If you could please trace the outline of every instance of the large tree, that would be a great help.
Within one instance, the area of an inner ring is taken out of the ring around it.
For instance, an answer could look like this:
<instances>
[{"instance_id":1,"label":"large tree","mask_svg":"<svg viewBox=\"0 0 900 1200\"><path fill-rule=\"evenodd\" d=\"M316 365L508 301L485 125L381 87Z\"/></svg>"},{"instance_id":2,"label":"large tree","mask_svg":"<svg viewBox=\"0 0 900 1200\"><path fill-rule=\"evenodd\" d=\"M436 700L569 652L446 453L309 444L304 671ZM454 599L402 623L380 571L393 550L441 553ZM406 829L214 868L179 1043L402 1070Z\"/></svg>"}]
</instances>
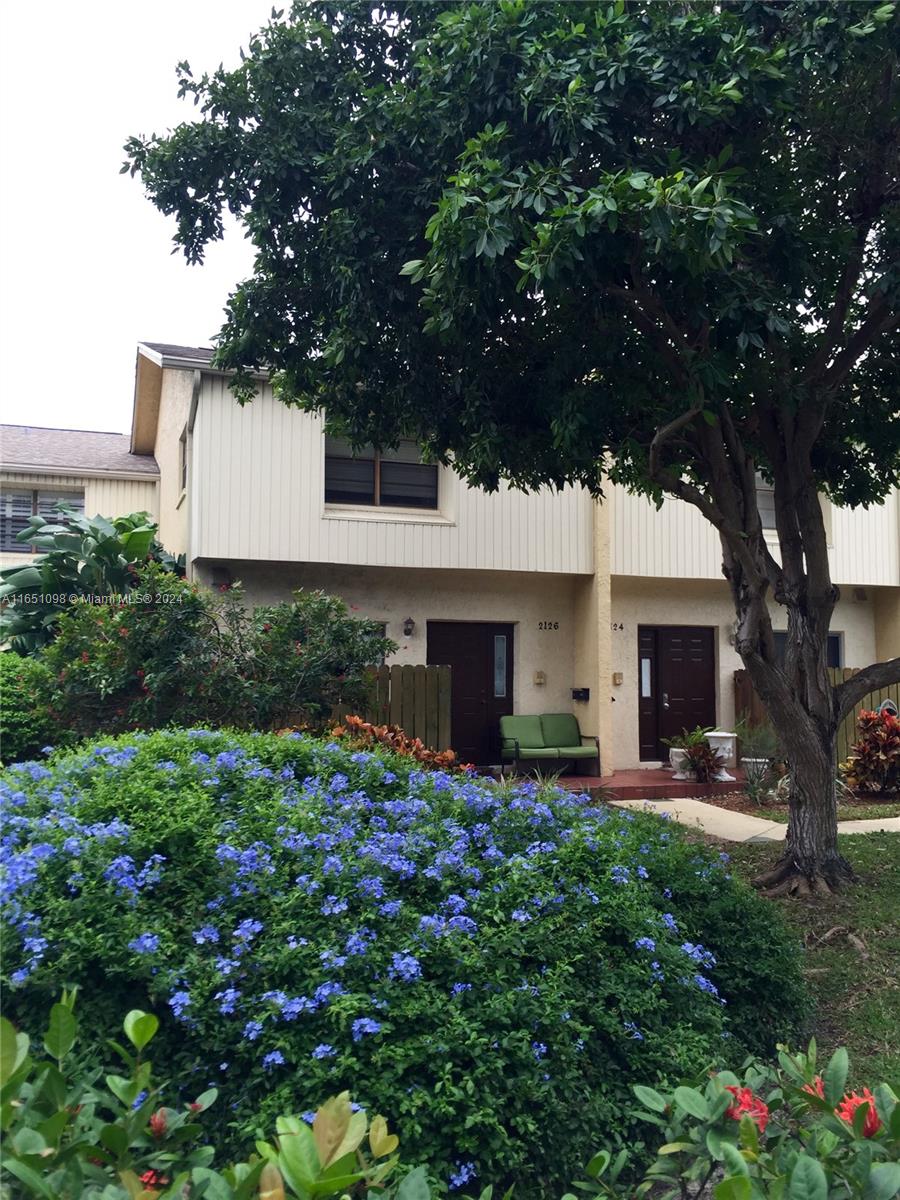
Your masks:
<instances>
[{"instance_id":1,"label":"large tree","mask_svg":"<svg viewBox=\"0 0 900 1200\"><path fill-rule=\"evenodd\" d=\"M893 4L858 2L484 0L477 2L298 3L252 39L239 67L196 79L182 63L179 87L199 105L199 116L165 136L129 140L127 169L140 174L155 205L177 218L176 242L192 262L223 232L223 213L237 213L256 249L254 272L231 296L218 350L218 364L235 370L238 398L253 394L248 368L268 366L283 401L319 410L357 443L412 436L474 483L493 489L502 478L526 488L577 482L601 496L604 477L659 500L667 493L697 507L718 532L736 613L736 646L785 746L791 770L791 816L784 856L766 883L787 890L833 888L852 875L836 837L835 732L842 719L869 690L900 678L900 658L864 669L837 688L828 681L825 647L838 591L831 578L821 498L839 505L872 505L900 484L899 73L900 21ZM764 534L757 501L757 475L774 486L778 550ZM779 661L772 630L770 601L787 612L787 652Z\"/></svg>"}]
</instances>

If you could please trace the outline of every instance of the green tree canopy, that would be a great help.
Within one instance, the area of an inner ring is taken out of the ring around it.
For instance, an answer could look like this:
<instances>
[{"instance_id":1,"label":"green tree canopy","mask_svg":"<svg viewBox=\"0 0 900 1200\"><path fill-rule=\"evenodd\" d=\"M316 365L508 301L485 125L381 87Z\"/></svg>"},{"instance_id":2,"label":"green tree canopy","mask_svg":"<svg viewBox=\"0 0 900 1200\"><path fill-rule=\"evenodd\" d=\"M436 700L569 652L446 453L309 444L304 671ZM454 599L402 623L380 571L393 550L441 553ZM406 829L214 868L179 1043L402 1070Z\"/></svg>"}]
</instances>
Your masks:
<instances>
[{"instance_id":1,"label":"green tree canopy","mask_svg":"<svg viewBox=\"0 0 900 1200\"><path fill-rule=\"evenodd\" d=\"M875 504L900 483L900 258L898 64L900 20L891 3L733 0L573 2L390 0L386 3L298 3L251 40L240 67L195 79L182 63L180 91L199 105L199 118L166 136L130 140L126 168L140 174L155 205L177 218L176 240L192 262L223 232L223 213L238 213L256 248L255 270L230 299L216 361L234 370L240 399L253 393L248 368L267 366L284 402L325 410L332 427L357 442L393 443L404 433L478 484L494 488L503 477L526 488L577 482L601 493L604 475L657 498L668 492L696 505L719 531L738 618L737 647L782 733L794 744L798 780L808 779L803 804L833 809L833 729L854 701L900 668L898 660L834 691L826 679L824 645L835 601L819 494L842 504ZM770 553L754 494L757 472L774 483L779 555ZM777 661L767 600L787 607L790 638L785 664ZM809 880L837 848L792 854Z\"/></svg>"}]
</instances>

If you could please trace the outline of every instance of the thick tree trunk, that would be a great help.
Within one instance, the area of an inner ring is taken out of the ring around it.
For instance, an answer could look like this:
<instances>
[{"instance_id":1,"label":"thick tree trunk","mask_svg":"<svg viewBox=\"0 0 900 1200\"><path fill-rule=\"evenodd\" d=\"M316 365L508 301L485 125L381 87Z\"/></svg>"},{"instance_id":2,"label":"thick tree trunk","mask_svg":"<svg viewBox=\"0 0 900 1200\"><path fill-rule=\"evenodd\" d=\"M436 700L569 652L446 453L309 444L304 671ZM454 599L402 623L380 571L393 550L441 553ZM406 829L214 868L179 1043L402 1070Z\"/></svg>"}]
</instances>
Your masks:
<instances>
[{"instance_id":1,"label":"thick tree trunk","mask_svg":"<svg viewBox=\"0 0 900 1200\"><path fill-rule=\"evenodd\" d=\"M835 738L833 732L810 737L808 713L802 720L792 720L783 716L779 723L778 732L786 754L790 781L789 795L790 813L784 853L771 871L754 882L770 894L807 894L811 892L827 893L836 890L854 878L852 868L838 850L836 808Z\"/></svg>"}]
</instances>

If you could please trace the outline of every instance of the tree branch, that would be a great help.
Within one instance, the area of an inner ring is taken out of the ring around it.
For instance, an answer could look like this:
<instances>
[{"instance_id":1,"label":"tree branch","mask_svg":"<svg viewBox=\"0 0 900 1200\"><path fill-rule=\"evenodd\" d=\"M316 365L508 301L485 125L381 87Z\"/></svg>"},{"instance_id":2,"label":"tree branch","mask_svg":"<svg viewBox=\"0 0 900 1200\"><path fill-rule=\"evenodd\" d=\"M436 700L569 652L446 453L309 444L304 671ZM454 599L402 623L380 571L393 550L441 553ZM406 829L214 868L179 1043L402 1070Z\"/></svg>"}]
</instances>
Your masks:
<instances>
[{"instance_id":1,"label":"tree branch","mask_svg":"<svg viewBox=\"0 0 900 1200\"><path fill-rule=\"evenodd\" d=\"M842 720L852 709L857 704L871 692L900 681L900 656L887 661L870 665L857 672L846 681L834 689L836 710L838 721Z\"/></svg>"},{"instance_id":2,"label":"tree branch","mask_svg":"<svg viewBox=\"0 0 900 1200\"><path fill-rule=\"evenodd\" d=\"M884 293L879 293L871 303L862 323L851 336L844 347L835 356L831 364L819 377L818 385L821 390L826 391L832 390L840 385L862 355L877 337L891 329L900 327L900 314L890 306Z\"/></svg>"}]
</instances>

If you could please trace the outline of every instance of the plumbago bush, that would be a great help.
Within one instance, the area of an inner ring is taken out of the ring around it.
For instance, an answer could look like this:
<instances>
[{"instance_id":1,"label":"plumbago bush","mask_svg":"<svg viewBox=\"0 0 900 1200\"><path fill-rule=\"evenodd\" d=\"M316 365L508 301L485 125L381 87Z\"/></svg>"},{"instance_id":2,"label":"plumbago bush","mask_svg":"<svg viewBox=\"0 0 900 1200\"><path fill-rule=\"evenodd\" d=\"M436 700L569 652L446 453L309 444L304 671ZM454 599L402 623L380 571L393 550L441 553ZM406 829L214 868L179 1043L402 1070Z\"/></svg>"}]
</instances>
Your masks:
<instances>
[{"instance_id":1,"label":"plumbago bush","mask_svg":"<svg viewBox=\"0 0 900 1200\"><path fill-rule=\"evenodd\" d=\"M309 1112L322 1096L348 1090L370 1111L390 1112L410 1161L424 1162L450 1188L516 1181L523 1196L562 1185L581 1168L600 1131L615 1142L638 1138L630 1086L678 1080L701 1063L772 1045L798 1022L803 1000L796 947L769 908L728 875L726 864L656 818L588 807L585 799L532 783L502 786L467 775L422 770L408 759L312 739L190 730L119 737L8 769L3 780L6 1014L27 1030L66 985L79 985L81 1024L94 1041L128 1008L154 1010L162 1017L155 1055L175 1076L220 1090L219 1139L226 1149L283 1112Z\"/></svg>"}]
</instances>

